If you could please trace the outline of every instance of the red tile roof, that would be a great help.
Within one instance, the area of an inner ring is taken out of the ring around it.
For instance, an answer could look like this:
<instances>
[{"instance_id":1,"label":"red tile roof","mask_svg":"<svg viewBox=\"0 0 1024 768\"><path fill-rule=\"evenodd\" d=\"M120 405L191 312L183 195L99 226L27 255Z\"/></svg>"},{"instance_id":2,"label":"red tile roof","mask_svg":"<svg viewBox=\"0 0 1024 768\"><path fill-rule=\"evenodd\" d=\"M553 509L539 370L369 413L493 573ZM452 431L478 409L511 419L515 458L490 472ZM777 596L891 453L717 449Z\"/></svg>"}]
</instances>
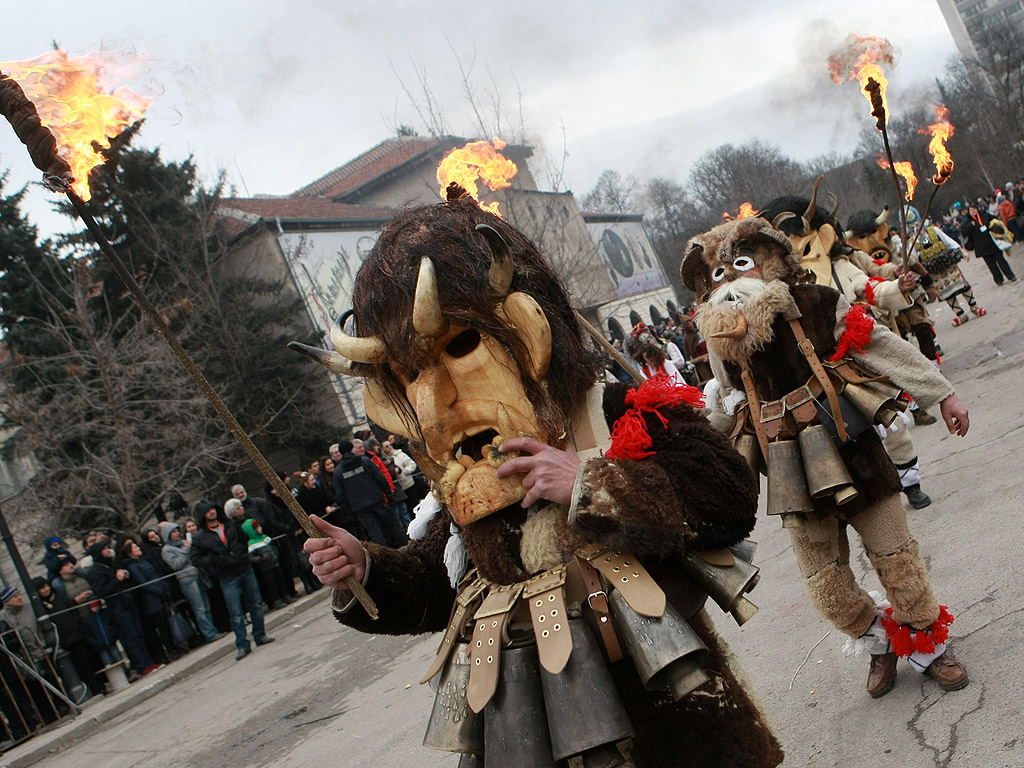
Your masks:
<instances>
[{"instance_id":1,"label":"red tile roof","mask_svg":"<svg viewBox=\"0 0 1024 768\"><path fill-rule=\"evenodd\" d=\"M221 219L225 221L230 235L235 235L263 220L279 218L283 222L312 221L318 220L329 221L363 221L382 223L392 218L398 212L392 209L337 203L327 199L303 197L270 197L266 198L227 198L222 200L218 209Z\"/></svg>"},{"instance_id":2,"label":"red tile roof","mask_svg":"<svg viewBox=\"0 0 1024 768\"><path fill-rule=\"evenodd\" d=\"M464 144L466 140L454 137L437 138L407 137L397 137L386 140L348 163L332 171L293 193L292 197L317 197L336 198L357 189L408 162L438 150L446 151Z\"/></svg>"}]
</instances>

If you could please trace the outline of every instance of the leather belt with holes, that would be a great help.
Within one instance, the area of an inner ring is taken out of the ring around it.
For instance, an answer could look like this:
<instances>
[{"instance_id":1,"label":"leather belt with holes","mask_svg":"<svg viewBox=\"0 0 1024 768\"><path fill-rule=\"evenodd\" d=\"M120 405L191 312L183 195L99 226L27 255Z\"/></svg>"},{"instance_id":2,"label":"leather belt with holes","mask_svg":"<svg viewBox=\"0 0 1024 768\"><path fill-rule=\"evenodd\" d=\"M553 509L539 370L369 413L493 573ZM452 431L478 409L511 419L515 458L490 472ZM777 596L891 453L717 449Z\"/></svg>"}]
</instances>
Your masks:
<instances>
[{"instance_id":1,"label":"leather belt with holes","mask_svg":"<svg viewBox=\"0 0 1024 768\"><path fill-rule=\"evenodd\" d=\"M618 590L632 609L641 615L656 618L664 614L666 603L666 595L634 555L611 549L600 542L594 542L577 550L576 554L593 565L613 588Z\"/></svg>"},{"instance_id":2,"label":"leather belt with holes","mask_svg":"<svg viewBox=\"0 0 1024 768\"><path fill-rule=\"evenodd\" d=\"M487 588L489 583L480 578L476 578L460 591L456 599L450 619L435 658L420 684L428 682L442 669L463 630L467 617L474 608L478 599Z\"/></svg>"},{"instance_id":3,"label":"leather belt with holes","mask_svg":"<svg viewBox=\"0 0 1024 768\"><path fill-rule=\"evenodd\" d=\"M511 612L522 591L524 583L493 587L474 616L475 625L470 647L470 677L467 692L467 703L475 713L481 712L496 690L500 665L500 650L506 639L505 629Z\"/></svg>"},{"instance_id":4,"label":"leather belt with holes","mask_svg":"<svg viewBox=\"0 0 1024 768\"><path fill-rule=\"evenodd\" d=\"M526 581L523 588L523 598L528 602L541 665L552 674L559 674L567 663L573 647L569 629L563 587L566 577L566 565L545 572Z\"/></svg>"}]
</instances>

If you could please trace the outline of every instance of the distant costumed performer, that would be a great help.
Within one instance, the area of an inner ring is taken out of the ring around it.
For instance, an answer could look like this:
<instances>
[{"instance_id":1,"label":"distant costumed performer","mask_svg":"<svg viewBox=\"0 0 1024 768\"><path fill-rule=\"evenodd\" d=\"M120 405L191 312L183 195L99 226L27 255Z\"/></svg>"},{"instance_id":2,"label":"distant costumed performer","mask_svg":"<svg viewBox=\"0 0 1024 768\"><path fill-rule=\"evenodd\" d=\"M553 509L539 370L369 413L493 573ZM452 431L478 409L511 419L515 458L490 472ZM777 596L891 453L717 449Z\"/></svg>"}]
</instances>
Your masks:
<instances>
[{"instance_id":1,"label":"distant costumed performer","mask_svg":"<svg viewBox=\"0 0 1024 768\"><path fill-rule=\"evenodd\" d=\"M776 766L782 751L750 695L731 668L727 653L703 607L708 594L742 623L757 609L743 596L757 579L744 538L754 522L756 487L743 458L698 414L699 390L654 380L637 387L598 383L599 360L588 347L564 289L534 245L507 222L480 207L458 184L443 184L447 202L405 211L388 224L355 278L353 326L332 329L333 350L299 349L337 372L364 377L367 416L383 429L406 436L433 489L409 530L414 542L398 550L356 541L346 531L318 523L328 538L306 543L316 576L334 589L331 607L339 621L362 631L396 634L443 632L438 653L423 680L437 679L437 696L424 741L430 747L464 754L460 764L544 768L580 756L587 766ZM380 607L380 621L370 622L337 579L344 574L357 577Z\"/></svg>"}]
</instances>

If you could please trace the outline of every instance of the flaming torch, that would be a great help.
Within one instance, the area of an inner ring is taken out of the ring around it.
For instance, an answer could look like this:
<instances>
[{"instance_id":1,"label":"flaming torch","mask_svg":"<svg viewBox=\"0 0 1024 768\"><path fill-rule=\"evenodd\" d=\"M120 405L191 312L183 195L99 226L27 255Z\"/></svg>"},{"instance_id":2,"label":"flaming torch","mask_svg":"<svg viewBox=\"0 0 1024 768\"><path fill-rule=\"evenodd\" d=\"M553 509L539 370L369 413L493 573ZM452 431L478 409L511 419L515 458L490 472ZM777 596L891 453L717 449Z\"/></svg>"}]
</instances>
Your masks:
<instances>
[{"instance_id":1,"label":"flaming torch","mask_svg":"<svg viewBox=\"0 0 1024 768\"><path fill-rule=\"evenodd\" d=\"M922 220L927 219L933 201L940 186L948 181L953 171L954 161L946 146L946 142L954 134L954 127L949 120L949 109L941 105L935 105L936 122L926 127L920 127L917 133L931 136L929 147L937 171L932 177L934 187L927 204ZM911 249L916 244L917 235L911 245Z\"/></svg>"},{"instance_id":2,"label":"flaming torch","mask_svg":"<svg viewBox=\"0 0 1024 768\"><path fill-rule=\"evenodd\" d=\"M94 147L109 147L109 139L118 135L128 126L141 119L150 101L136 95L123 85L111 91L109 84L108 60L103 58L71 59L61 50L29 61L0 64L0 112L12 125L19 139L27 146L34 165L42 171L48 188L65 194L153 328L163 337L192 379L310 537L322 537L276 473L222 401L156 310L105 237L85 205L89 197L88 172L104 160ZM373 619L377 618L377 607L358 581L350 577L345 583Z\"/></svg>"},{"instance_id":3,"label":"flaming torch","mask_svg":"<svg viewBox=\"0 0 1024 768\"><path fill-rule=\"evenodd\" d=\"M439 184L441 199L448 199L449 189L453 184L460 187L484 209L500 217L497 200L487 205L479 202L477 179L479 179L493 191L509 187L512 179L518 171L517 165L499 152L508 145L496 136L491 143L485 140L471 142L460 148L452 150L439 164L436 175Z\"/></svg>"},{"instance_id":4,"label":"flaming torch","mask_svg":"<svg viewBox=\"0 0 1024 768\"><path fill-rule=\"evenodd\" d=\"M906 183L906 188L905 198L907 202L912 202L918 182L916 175L913 169L912 164L908 161L898 161L891 165L889 160L882 155L877 158L878 167L885 169L894 168L897 175L903 178Z\"/></svg>"},{"instance_id":5,"label":"flaming torch","mask_svg":"<svg viewBox=\"0 0 1024 768\"><path fill-rule=\"evenodd\" d=\"M727 211L722 213L723 222L733 221L739 219L750 218L755 216L759 213L750 202L743 202L738 208L731 211Z\"/></svg>"},{"instance_id":6,"label":"flaming torch","mask_svg":"<svg viewBox=\"0 0 1024 768\"><path fill-rule=\"evenodd\" d=\"M833 81L839 84L852 80L858 80L865 95L872 107L871 115L876 118L876 127L882 134L887 164L880 166L888 168L897 191L897 199L904 197L897 170L892 153L886 128L889 116L886 93L888 84L881 64L893 65L895 61L891 44L886 38L851 34L844 50L829 57L828 67ZM906 244L906 212L902 203L899 208L902 259L905 266L909 267L909 250ZM907 180L908 194L912 198L910 177L904 176Z\"/></svg>"}]
</instances>

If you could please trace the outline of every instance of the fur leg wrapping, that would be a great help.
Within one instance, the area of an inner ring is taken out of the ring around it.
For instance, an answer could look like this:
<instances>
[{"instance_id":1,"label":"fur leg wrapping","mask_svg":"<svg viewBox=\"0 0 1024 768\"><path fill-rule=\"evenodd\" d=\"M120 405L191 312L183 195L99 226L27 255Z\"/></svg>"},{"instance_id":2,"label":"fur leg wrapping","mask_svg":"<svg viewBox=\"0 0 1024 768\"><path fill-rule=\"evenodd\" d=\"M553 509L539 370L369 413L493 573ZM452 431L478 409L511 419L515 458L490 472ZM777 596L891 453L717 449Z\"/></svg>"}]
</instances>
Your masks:
<instances>
[{"instance_id":1,"label":"fur leg wrapping","mask_svg":"<svg viewBox=\"0 0 1024 768\"><path fill-rule=\"evenodd\" d=\"M889 600L894 621L917 627L925 627L936 621L940 612L939 605L932 591L928 574L924 563L920 556L918 543L912 539L909 544L888 555L879 555L869 551L869 557Z\"/></svg>"},{"instance_id":2,"label":"fur leg wrapping","mask_svg":"<svg viewBox=\"0 0 1024 768\"><path fill-rule=\"evenodd\" d=\"M893 650L898 656L909 658L918 672L923 672L933 660L945 650L945 644L948 638L948 627L955 619L945 606L940 606L938 618L925 629L917 630L894 619L892 606L884 611L882 621Z\"/></svg>"},{"instance_id":3,"label":"fur leg wrapping","mask_svg":"<svg viewBox=\"0 0 1024 768\"><path fill-rule=\"evenodd\" d=\"M848 577L849 567L833 563L828 565L806 580L812 602L818 612L843 633L853 638L858 638L868 629L877 616L877 608L870 596L856 585L852 577Z\"/></svg>"},{"instance_id":4,"label":"fur leg wrapping","mask_svg":"<svg viewBox=\"0 0 1024 768\"><path fill-rule=\"evenodd\" d=\"M865 654L878 655L887 653L892 650L887 631L883 621L885 609L889 608L889 604L876 590L868 593L876 603L877 609L876 616L866 631L857 638L848 637L842 649L843 655L850 656Z\"/></svg>"}]
</instances>

